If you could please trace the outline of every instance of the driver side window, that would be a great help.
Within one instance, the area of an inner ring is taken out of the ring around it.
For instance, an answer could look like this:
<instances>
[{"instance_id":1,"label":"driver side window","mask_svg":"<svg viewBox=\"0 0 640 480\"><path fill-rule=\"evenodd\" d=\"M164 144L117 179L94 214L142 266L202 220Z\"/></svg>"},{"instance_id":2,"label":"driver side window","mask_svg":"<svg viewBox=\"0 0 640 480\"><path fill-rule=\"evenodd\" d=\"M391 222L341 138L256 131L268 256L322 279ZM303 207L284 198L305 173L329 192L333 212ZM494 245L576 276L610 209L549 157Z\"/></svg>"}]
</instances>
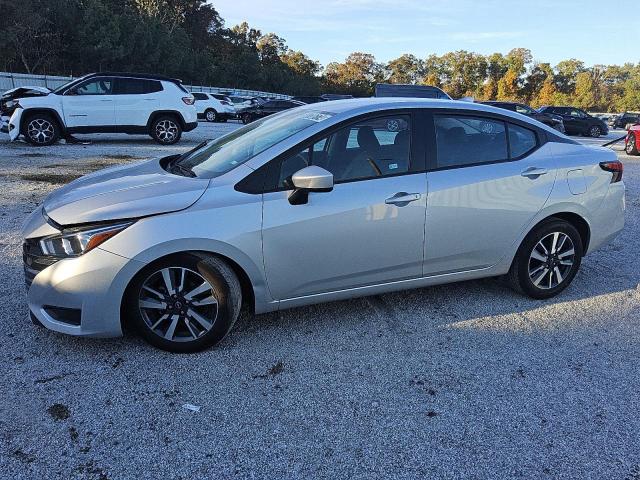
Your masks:
<instances>
[{"instance_id":1,"label":"driver side window","mask_svg":"<svg viewBox=\"0 0 640 480\"><path fill-rule=\"evenodd\" d=\"M72 92L76 95L107 95L111 94L112 88L112 83L113 83L111 78L98 78L87 81L76 87Z\"/></svg>"},{"instance_id":2,"label":"driver side window","mask_svg":"<svg viewBox=\"0 0 640 480\"><path fill-rule=\"evenodd\" d=\"M409 115L391 115L382 117L367 119L340 129L328 136L304 148L297 153L287 158L281 163L278 181L278 188L293 188L289 179L296 171L311 165L317 165L333 173L335 183L376 178L407 173L410 167L410 152L411 124Z\"/></svg>"}]
</instances>

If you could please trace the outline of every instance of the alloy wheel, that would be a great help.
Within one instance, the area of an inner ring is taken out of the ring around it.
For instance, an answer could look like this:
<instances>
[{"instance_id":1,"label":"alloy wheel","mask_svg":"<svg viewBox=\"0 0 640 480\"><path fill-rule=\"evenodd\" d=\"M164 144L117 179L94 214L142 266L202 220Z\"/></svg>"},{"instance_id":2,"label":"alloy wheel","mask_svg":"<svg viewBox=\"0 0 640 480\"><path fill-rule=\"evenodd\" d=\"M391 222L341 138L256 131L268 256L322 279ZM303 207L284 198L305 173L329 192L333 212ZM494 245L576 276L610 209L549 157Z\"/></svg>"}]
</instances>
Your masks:
<instances>
[{"instance_id":1,"label":"alloy wheel","mask_svg":"<svg viewBox=\"0 0 640 480\"><path fill-rule=\"evenodd\" d=\"M30 121L27 127L27 132L30 139L37 144L45 144L50 142L54 137L55 133L55 129L52 123L48 120L40 118L37 118Z\"/></svg>"},{"instance_id":2,"label":"alloy wheel","mask_svg":"<svg viewBox=\"0 0 640 480\"><path fill-rule=\"evenodd\" d=\"M167 267L153 273L144 282L140 290L138 302L140 312L145 323L152 332L160 337L172 342L187 342L199 339L212 329L218 317L219 310L218 302L211 284L199 273L191 269L180 267Z\"/></svg>"},{"instance_id":3,"label":"alloy wheel","mask_svg":"<svg viewBox=\"0 0 640 480\"><path fill-rule=\"evenodd\" d=\"M629 139L626 146L626 153L630 155L635 151L635 146L636 148L635 142L635 138L632 134L629 138Z\"/></svg>"},{"instance_id":4,"label":"alloy wheel","mask_svg":"<svg viewBox=\"0 0 640 480\"><path fill-rule=\"evenodd\" d=\"M599 127L595 126L593 126L590 130L590 136L593 137L598 137L601 135L601 131Z\"/></svg>"},{"instance_id":5,"label":"alloy wheel","mask_svg":"<svg viewBox=\"0 0 640 480\"><path fill-rule=\"evenodd\" d=\"M171 120L166 119L159 122L156 126L156 135L159 140L164 143L171 143L176 137L178 133L178 127L176 123Z\"/></svg>"},{"instance_id":6,"label":"alloy wheel","mask_svg":"<svg viewBox=\"0 0 640 480\"><path fill-rule=\"evenodd\" d=\"M207 121L212 122L214 122L216 119L216 112L211 110L210 110L206 112L206 117Z\"/></svg>"},{"instance_id":7,"label":"alloy wheel","mask_svg":"<svg viewBox=\"0 0 640 480\"><path fill-rule=\"evenodd\" d=\"M573 242L569 236L562 232L553 232L543 237L534 247L529 257L528 268L529 277L534 286L540 289L546 290L554 288L560 285L569 275L573 267L575 259L575 250Z\"/></svg>"}]
</instances>

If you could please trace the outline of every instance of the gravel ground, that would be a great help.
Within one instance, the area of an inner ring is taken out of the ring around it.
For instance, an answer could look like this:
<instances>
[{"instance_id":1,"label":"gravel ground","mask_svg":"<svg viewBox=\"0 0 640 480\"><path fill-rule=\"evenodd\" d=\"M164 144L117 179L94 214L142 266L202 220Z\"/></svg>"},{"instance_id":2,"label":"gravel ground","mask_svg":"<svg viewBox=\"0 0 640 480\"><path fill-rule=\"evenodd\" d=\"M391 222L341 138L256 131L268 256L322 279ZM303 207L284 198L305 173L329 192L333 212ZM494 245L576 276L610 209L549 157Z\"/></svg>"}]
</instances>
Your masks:
<instances>
[{"instance_id":1,"label":"gravel ground","mask_svg":"<svg viewBox=\"0 0 640 480\"><path fill-rule=\"evenodd\" d=\"M153 349L134 337L109 340L75 339L31 326L25 306L19 228L24 218L52 189L78 175L108 165L182 150L237 127L231 124L202 124L175 147L163 149L144 137L95 135L91 145L60 145L38 149L0 137L0 244L3 254L0 350L3 371L0 400L0 477L16 479L241 478L467 478L640 479L640 329L639 325L640 235L640 161L619 153L626 166L628 225L616 241L586 259L572 286L558 298L541 302L519 296L490 279L302 308L251 318L245 315L219 348L192 355L172 355Z\"/></svg>"}]
</instances>

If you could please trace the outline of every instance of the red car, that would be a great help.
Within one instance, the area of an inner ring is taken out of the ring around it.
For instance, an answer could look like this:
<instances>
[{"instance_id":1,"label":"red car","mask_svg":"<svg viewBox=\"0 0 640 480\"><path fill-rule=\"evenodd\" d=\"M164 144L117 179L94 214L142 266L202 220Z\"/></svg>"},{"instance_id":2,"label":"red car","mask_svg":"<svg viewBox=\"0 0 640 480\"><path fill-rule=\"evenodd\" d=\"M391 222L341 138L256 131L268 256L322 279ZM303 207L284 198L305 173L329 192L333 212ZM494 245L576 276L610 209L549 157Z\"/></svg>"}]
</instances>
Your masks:
<instances>
[{"instance_id":1,"label":"red car","mask_svg":"<svg viewBox=\"0 0 640 480\"><path fill-rule=\"evenodd\" d=\"M640 123L637 123L629 128L628 134L625 140L625 150L627 154L632 155L640 155Z\"/></svg>"}]
</instances>

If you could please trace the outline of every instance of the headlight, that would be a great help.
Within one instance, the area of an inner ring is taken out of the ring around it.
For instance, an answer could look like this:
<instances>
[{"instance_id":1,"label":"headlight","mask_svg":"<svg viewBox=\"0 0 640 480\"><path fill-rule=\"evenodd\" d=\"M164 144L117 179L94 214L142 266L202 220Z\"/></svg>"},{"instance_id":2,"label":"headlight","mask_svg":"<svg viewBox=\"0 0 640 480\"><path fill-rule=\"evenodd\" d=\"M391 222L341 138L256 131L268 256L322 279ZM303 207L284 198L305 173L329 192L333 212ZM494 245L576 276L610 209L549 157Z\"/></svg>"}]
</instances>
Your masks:
<instances>
[{"instance_id":1,"label":"headlight","mask_svg":"<svg viewBox=\"0 0 640 480\"><path fill-rule=\"evenodd\" d=\"M133 221L116 223L115 224L77 228L65 230L59 234L46 237L40 240L40 247L44 255L60 257L71 257L81 255L93 249L134 223Z\"/></svg>"}]
</instances>

